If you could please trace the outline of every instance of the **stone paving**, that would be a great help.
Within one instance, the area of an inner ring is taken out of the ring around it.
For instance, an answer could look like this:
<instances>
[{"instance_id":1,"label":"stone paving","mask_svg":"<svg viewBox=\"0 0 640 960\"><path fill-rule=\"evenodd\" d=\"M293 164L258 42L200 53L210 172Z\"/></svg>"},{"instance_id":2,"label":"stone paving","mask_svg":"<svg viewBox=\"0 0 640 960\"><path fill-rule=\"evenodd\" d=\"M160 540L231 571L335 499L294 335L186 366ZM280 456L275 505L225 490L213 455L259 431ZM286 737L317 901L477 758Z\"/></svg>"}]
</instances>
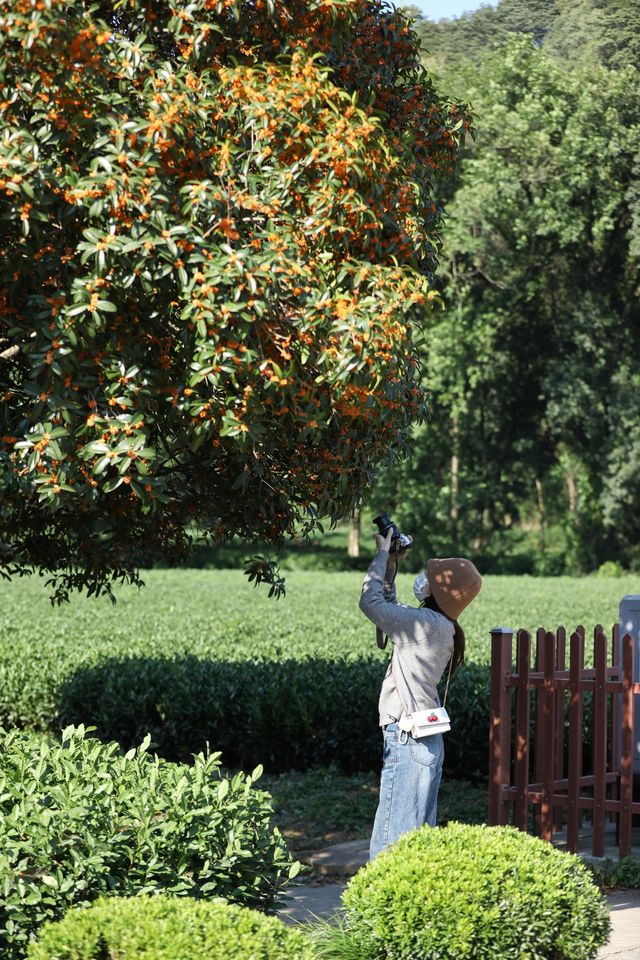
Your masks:
<instances>
[{"instance_id":1,"label":"stone paving","mask_svg":"<svg viewBox=\"0 0 640 960\"><path fill-rule=\"evenodd\" d=\"M597 953L597 960L640 960L640 891L616 891L608 896L611 911L612 927L610 942Z\"/></svg>"},{"instance_id":2,"label":"stone paving","mask_svg":"<svg viewBox=\"0 0 640 960\"><path fill-rule=\"evenodd\" d=\"M322 851L299 856L312 867L317 880L289 887L287 891L287 903L278 913L285 922L292 924L309 921L318 918L329 919L340 910L340 900L347 877L352 875L368 860L368 843L364 841L355 841L350 843L340 844ZM640 960L640 891L617 891L607 895L611 911L612 931L609 943L598 952L596 960Z\"/></svg>"},{"instance_id":3,"label":"stone paving","mask_svg":"<svg viewBox=\"0 0 640 960\"><path fill-rule=\"evenodd\" d=\"M340 899L345 886L344 882L317 885L307 884L287 888L287 905L279 911L280 918L287 923L294 924L302 922L311 921L315 918L329 919L340 910Z\"/></svg>"}]
</instances>

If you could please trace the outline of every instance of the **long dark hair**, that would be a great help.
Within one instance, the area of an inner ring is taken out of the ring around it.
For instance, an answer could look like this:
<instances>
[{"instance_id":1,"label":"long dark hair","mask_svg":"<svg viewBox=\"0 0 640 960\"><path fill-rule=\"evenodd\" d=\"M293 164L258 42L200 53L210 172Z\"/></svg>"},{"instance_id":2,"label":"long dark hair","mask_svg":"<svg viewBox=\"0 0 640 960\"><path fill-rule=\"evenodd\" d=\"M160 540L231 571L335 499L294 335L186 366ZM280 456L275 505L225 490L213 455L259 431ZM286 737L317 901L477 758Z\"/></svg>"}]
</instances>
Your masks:
<instances>
[{"instance_id":1,"label":"long dark hair","mask_svg":"<svg viewBox=\"0 0 640 960\"><path fill-rule=\"evenodd\" d=\"M421 600L421 606L435 611L441 614L453 624L454 628L454 649L452 654L451 673L452 676L464 663L466 639L464 632L457 620L453 620L445 614L438 604L434 597L431 595Z\"/></svg>"}]
</instances>

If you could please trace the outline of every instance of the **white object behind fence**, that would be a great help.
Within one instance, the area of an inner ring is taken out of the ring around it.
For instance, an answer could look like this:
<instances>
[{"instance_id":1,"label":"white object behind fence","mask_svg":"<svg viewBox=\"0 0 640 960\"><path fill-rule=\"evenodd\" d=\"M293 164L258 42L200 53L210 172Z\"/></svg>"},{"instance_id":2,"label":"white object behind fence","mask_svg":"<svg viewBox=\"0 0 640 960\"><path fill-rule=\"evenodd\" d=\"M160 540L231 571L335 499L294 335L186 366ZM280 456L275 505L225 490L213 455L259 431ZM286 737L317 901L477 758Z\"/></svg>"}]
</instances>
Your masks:
<instances>
[{"instance_id":1,"label":"white object behind fence","mask_svg":"<svg viewBox=\"0 0 640 960\"><path fill-rule=\"evenodd\" d=\"M626 634L632 635L634 642L634 660L633 683L640 683L640 594L624 596L620 603L620 628L619 637L622 638ZM634 714L634 737L633 772L635 776L640 776L640 697L635 697Z\"/></svg>"}]
</instances>

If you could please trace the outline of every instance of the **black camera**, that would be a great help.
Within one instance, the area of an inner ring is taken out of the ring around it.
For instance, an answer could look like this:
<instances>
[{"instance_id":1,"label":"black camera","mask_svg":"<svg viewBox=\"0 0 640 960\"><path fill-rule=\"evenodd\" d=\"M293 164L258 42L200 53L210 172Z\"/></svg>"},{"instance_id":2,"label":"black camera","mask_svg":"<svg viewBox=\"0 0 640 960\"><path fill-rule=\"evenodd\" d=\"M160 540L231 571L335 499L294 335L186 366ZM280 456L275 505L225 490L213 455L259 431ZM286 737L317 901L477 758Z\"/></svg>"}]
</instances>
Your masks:
<instances>
[{"instance_id":1,"label":"black camera","mask_svg":"<svg viewBox=\"0 0 640 960\"><path fill-rule=\"evenodd\" d=\"M373 524L377 526L379 532L382 537L386 537L390 528L393 532L391 543L390 553L393 553L408 549L412 546L413 540L411 536L401 533L396 525L387 513L381 513L373 519Z\"/></svg>"}]
</instances>

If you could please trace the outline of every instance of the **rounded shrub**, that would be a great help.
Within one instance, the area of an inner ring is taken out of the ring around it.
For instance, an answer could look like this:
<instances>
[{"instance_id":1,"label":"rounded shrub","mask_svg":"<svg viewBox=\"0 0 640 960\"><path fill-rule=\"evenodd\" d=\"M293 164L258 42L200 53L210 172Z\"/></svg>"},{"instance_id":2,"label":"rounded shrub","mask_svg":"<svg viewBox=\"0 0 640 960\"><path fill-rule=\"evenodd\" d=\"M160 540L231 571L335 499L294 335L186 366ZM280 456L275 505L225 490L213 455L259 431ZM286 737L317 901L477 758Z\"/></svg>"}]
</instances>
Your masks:
<instances>
[{"instance_id":1,"label":"rounded shrub","mask_svg":"<svg viewBox=\"0 0 640 960\"><path fill-rule=\"evenodd\" d=\"M279 919L218 900L208 901L180 900L163 896L102 899L87 909L71 909L60 922L47 923L42 929L37 942L31 944L28 953L29 960L140 960L313 960L310 944L302 932L285 926Z\"/></svg>"},{"instance_id":2,"label":"rounded shrub","mask_svg":"<svg viewBox=\"0 0 640 960\"><path fill-rule=\"evenodd\" d=\"M348 932L362 960L383 957L394 960L513 960L526 957L532 960L589 960L607 940L610 927L607 904L578 857L560 851L543 841L509 827L479 827L453 823L442 829L424 827L407 834L379 855L352 879L343 896Z\"/></svg>"},{"instance_id":3,"label":"rounded shrub","mask_svg":"<svg viewBox=\"0 0 640 960\"><path fill-rule=\"evenodd\" d=\"M149 740L123 756L118 745L88 738L83 727L65 729L61 744L39 735L0 731L0 955L5 960L18 960L44 921L59 919L73 904L87 905L104 895L133 895L162 892L178 897L209 898L219 896L242 905L270 909L277 901L280 889L296 870L282 838L271 826L272 808L269 794L254 787L261 771L229 777L221 775L218 754L195 756L192 766L174 764L148 755Z\"/></svg>"}]
</instances>

